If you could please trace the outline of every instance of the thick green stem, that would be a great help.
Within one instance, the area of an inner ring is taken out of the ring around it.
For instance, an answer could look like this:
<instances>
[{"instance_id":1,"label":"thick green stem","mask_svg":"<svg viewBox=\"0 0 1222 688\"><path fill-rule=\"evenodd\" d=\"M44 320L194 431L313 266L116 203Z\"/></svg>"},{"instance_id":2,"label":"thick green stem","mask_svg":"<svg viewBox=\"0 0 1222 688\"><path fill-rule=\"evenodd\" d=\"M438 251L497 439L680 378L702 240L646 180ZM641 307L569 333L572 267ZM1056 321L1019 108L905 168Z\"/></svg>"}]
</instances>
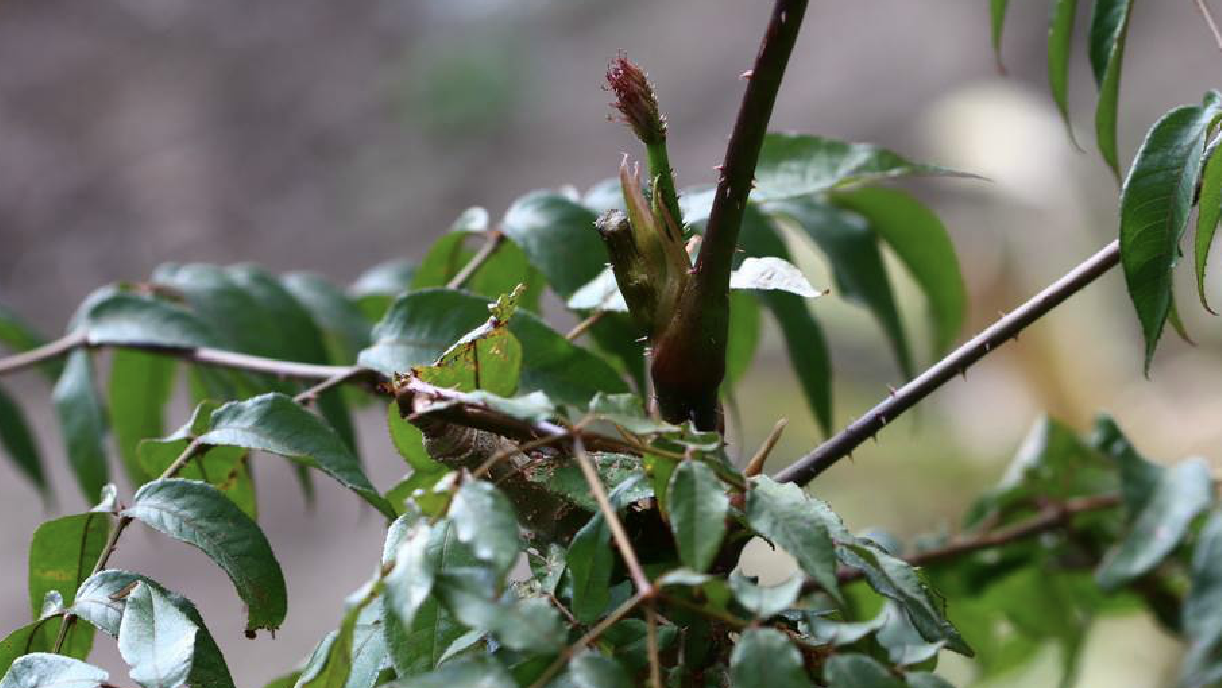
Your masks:
<instances>
[{"instance_id":1,"label":"thick green stem","mask_svg":"<svg viewBox=\"0 0 1222 688\"><path fill-rule=\"evenodd\" d=\"M655 359L651 369L663 417L672 422L692 421L702 430L714 430L719 428L718 391L724 375L729 319L729 281L739 233L760 152L781 81L794 46L808 0L777 0L746 88L728 147L697 264L670 323L654 344Z\"/></svg>"}]
</instances>

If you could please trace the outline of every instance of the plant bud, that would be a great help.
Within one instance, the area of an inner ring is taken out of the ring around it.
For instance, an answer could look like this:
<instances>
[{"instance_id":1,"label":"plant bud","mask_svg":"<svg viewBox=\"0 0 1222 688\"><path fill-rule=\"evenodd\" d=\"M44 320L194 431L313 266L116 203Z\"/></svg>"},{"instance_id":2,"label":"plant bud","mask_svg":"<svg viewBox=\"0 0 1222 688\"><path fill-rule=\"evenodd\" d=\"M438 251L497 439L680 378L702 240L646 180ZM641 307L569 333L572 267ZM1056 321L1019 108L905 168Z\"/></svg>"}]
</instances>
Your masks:
<instances>
[{"instance_id":1,"label":"plant bud","mask_svg":"<svg viewBox=\"0 0 1222 688\"><path fill-rule=\"evenodd\" d=\"M606 77L609 89L616 95L616 101L611 105L621 113L623 122L630 126L639 139L647 145L664 142L666 135L665 119L660 114L658 102L654 91L645 74L638 65L630 62L622 52L609 66Z\"/></svg>"}]
</instances>

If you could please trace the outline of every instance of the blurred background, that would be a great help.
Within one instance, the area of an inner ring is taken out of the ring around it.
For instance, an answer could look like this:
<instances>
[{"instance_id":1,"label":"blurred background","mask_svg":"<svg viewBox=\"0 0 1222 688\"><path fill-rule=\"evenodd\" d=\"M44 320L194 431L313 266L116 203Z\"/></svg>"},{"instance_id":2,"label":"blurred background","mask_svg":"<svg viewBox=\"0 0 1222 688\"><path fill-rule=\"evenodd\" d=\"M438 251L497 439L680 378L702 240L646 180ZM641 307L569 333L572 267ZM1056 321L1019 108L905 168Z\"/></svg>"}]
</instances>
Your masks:
<instances>
[{"instance_id":1,"label":"blurred background","mask_svg":"<svg viewBox=\"0 0 1222 688\"><path fill-rule=\"evenodd\" d=\"M648 69L669 119L671 152L681 187L712 182L770 3L729 0L408 0L247 2L8 0L0 5L0 299L49 334L59 333L78 302L97 285L147 276L162 261L257 262L275 270L313 270L345 284L376 262L417 257L469 205L485 206L496 218L514 198L537 187L589 186L613 174L622 152L638 153L626 128L607 122L609 96L600 89L607 62L621 49ZM871 0L867 2L813 2L774 115L773 128L881 144L914 158L983 174L992 182L928 180L906 185L939 211L955 239L971 299L966 338L1105 244L1116 232L1117 185L1093 148L1094 87L1079 36L1071 77L1074 128L1087 153L1074 150L1046 91L1044 54L1049 2L1013 2L1004 42L1006 76L1000 76L990 52L985 0ZM1118 273L1104 278L959 380L821 478L813 488L856 527L878 526L902 536L952 529L972 495L994 482L1041 409L1083 429L1098 410L1112 412L1145 453L1162 460L1219 455L1222 323L1207 320L1184 281L1180 304L1197 348L1167 334L1149 380L1142 378L1140 336ZM293 667L339 619L343 595L373 571L382 538L378 517L322 479L317 504L307 508L279 458L261 457L261 521L289 576L289 620L275 638L243 639L241 605L221 571L192 549L136 529L113 558L114 565L147 572L199 603L241 686L257 686ZM1190 0L1136 4L1121 91L1120 142L1126 164L1148 126L1169 107L1198 100L1216 81L1222 59ZM52 471L58 501L46 506L7 463L0 464L0 630L26 621L25 552L35 526L50 515L80 510L83 502L65 470L45 384L30 373L4 382L25 401ZM814 303L834 344L838 426L848 422L901 381L880 332L868 316L831 296ZM791 461L819 441L773 331L767 330L756 364L738 392L742 428L737 445L752 450L781 415L792 421L768 468ZM1081 685L1155 686L1165 681L1180 650L1142 617L1102 622L1093 632ZM387 488L404 473L375 410L361 418L366 463L377 486ZM912 330L923 328L921 296L900 279L901 298ZM807 252L801 261L816 286L831 285L819 257ZM1051 659L1010 679L1016 685L1046 683ZM118 669L112 641L98 640L97 662ZM753 567L778 576L785 563L760 553Z\"/></svg>"}]
</instances>

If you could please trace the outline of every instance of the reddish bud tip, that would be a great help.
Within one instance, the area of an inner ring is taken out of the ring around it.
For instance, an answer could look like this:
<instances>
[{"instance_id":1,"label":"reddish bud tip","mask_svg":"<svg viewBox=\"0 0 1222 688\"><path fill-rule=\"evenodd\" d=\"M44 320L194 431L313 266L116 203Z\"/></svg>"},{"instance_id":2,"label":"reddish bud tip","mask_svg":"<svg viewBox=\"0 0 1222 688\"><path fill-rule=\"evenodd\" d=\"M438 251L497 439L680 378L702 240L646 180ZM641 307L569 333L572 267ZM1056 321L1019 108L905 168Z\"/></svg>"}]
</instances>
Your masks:
<instances>
[{"instance_id":1,"label":"reddish bud tip","mask_svg":"<svg viewBox=\"0 0 1222 688\"><path fill-rule=\"evenodd\" d=\"M616 95L616 101L611 105L621 113L623 122L632 128L636 135L646 144L659 143L665 139L665 122L660 113L655 93L645 74L639 66L628 60L625 54L621 53L617 58L612 61L606 73L608 88Z\"/></svg>"}]
</instances>

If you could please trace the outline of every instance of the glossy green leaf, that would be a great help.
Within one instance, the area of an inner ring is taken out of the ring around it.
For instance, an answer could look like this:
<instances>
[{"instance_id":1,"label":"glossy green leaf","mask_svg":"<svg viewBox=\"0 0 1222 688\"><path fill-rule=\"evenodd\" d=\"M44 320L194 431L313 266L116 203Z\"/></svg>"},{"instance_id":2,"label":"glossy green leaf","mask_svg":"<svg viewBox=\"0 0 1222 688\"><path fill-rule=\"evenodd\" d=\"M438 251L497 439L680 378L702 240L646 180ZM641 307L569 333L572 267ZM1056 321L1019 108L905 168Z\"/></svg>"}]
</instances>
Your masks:
<instances>
[{"instance_id":1,"label":"glossy green leaf","mask_svg":"<svg viewBox=\"0 0 1222 688\"><path fill-rule=\"evenodd\" d=\"M415 473L442 473L448 470L445 466L428 455L424 447L424 440L423 435L417 427L403 418L397 403L392 401L388 406L387 417L388 428L392 443L396 450L412 468Z\"/></svg>"},{"instance_id":2,"label":"glossy green leaf","mask_svg":"<svg viewBox=\"0 0 1222 688\"><path fill-rule=\"evenodd\" d=\"M86 328L89 341L94 344L150 344L168 347L212 346L216 343L206 324L185 307L137 293L107 290L104 294L89 300L77 317L78 326Z\"/></svg>"},{"instance_id":3,"label":"glossy green leaf","mask_svg":"<svg viewBox=\"0 0 1222 688\"><path fill-rule=\"evenodd\" d=\"M837 688L902 688L906 683L892 675L888 669L870 657L858 654L844 654L830 657L824 665L824 679L828 685Z\"/></svg>"},{"instance_id":4,"label":"glossy green leaf","mask_svg":"<svg viewBox=\"0 0 1222 688\"><path fill-rule=\"evenodd\" d=\"M891 555L869 541L860 540L852 543L846 543L837 551L841 562L848 566L862 570L870 587L880 594L896 602L923 639L932 642L945 641L947 648L965 656L972 656L972 650L946 617L946 602L923 581L915 569L905 561Z\"/></svg>"},{"instance_id":5,"label":"glossy green leaf","mask_svg":"<svg viewBox=\"0 0 1222 688\"><path fill-rule=\"evenodd\" d=\"M107 672L99 668L71 658L47 653L34 653L17 659L0 681L0 688L98 688L110 677Z\"/></svg>"},{"instance_id":6,"label":"glossy green leaf","mask_svg":"<svg viewBox=\"0 0 1222 688\"><path fill-rule=\"evenodd\" d=\"M419 378L436 386L466 392L482 389L500 396L510 396L517 387L522 363L522 351L520 343L508 330L508 324L517 306L517 299L522 290L519 286L510 295L501 295L491 317L484 323L465 334L439 356L433 364L413 368Z\"/></svg>"},{"instance_id":7,"label":"glossy green leaf","mask_svg":"<svg viewBox=\"0 0 1222 688\"><path fill-rule=\"evenodd\" d=\"M467 631L441 604L433 593L435 577L439 571L475 565L478 561L469 548L458 541L452 523L443 519L433 526L405 515L392 526L385 554L393 564L385 580L384 613L385 634L394 667L401 678L435 670L449 645ZM401 541L392 542L392 537Z\"/></svg>"},{"instance_id":8,"label":"glossy green leaf","mask_svg":"<svg viewBox=\"0 0 1222 688\"><path fill-rule=\"evenodd\" d=\"M633 688L634 684L622 666L613 659L604 656L596 652L584 652L573 659L569 665L569 678L577 688Z\"/></svg>"},{"instance_id":9,"label":"glossy green leaf","mask_svg":"<svg viewBox=\"0 0 1222 688\"><path fill-rule=\"evenodd\" d=\"M206 483L179 479L160 479L147 484L136 493L131 504L123 513L169 536L199 548L227 573L247 607L247 630L252 631L262 628L273 630L279 627L288 611L284 576L264 534L252 520L215 488Z\"/></svg>"},{"instance_id":10,"label":"glossy green leaf","mask_svg":"<svg viewBox=\"0 0 1222 688\"><path fill-rule=\"evenodd\" d=\"M502 576L506 574L516 561L522 548L518 525L513 505L506 496L491 483L483 480L466 480L453 498L448 514L459 542L468 544L478 559L490 562Z\"/></svg>"},{"instance_id":11,"label":"glossy green leaf","mask_svg":"<svg viewBox=\"0 0 1222 688\"><path fill-rule=\"evenodd\" d=\"M729 578L729 585L738 603L760 619L767 619L793 606L800 594L803 582L802 575L793 575L784 582L771 586L761 586L751 581L739 571L733 571Z\"/></svg>"},{"instance_id":12,"label":"glossy green leaf","mask_svg":"<svg viewBox=\"0 0 1222 688\"><path fill-rule=\"evenodd\" d=\"M1089 52L1092 69L1099 88L1099 98L1096 108L1096 136L1101 155L1117 177L1120 178L1116 129L1118 101L1123 58L1133 0L1096 0L1092 13L1089 37Z\"/></svg>"},{"instance_id":13,"label":"glossy green leaf","mask_svg":"<svg viewBox=\"0 0 1222 688\"><path fill-rule=\"evenodd\" d=\"M386 659L385 655L377 661L368 661L360 667L360 675L354 676L356 665L355 649L359 621L368 609L375 613L380 612L380 597L371 591L347 608L339 629L328 634L311 655L296 683L296 688L346 688L350 683L367 688L371 687L382 667L381 659ZM370 635L381 636L381 629L375 627L375 633L364 633L366 641ZM376 618L365 616L367 624Z\"/></svg>"},{"instance_id":14,"label":"glossy green leaf","mask_svg":"<svg viewBox=\"0 0 1222 688\"><path fill-rule=\"evenodd\" d=\"M1183 688L1213 685L1222 678L1222 510L1215 509L1201 529L1192 559L1191 588L1183 604L1182 617L1183 632L1189 644L1188 651L1182 663L1178 685Z\"/></svg>"},{"instance_id":15,"label":"glossy green leaf","mask_svg":"<svg viewBox=\"0 0 1222 688\"><path fill-rule=\"evenodd\" d=\"M1210 250L1219 220L1222 220L1222 161L1222 146L1214 145L1206 151L1207 159L1201 176L1194 248L1195 268L1199 299L1203 307L1213 312L1205 295L1205 273Z\"/></svg>"},{"instance_id":16,"label":"glossy green leaf","mask_svg":"<svg viewBox=\"0 0 1222 688\"><path fill-rule=\"evenodd\" d=\"M393 301L400 295L410 290L416 269L416 264L403 260L396 260L377 265L364 272L349 288L349 292L355 299L364 316L372 322L381 319Z\"/></svg>"},{"instance_id":17,"label":"glossy green leaf","mask_svg":"<svg viewBox=\"0 0 1222 688\"><path fill-rule=\"evenodd\" d=\"M756 184L751 196L754 201L763 202L810 195L848 186L868 183L902 176L925 175L970 176L943 167L914 163L890 151L870 144L850 143L808 135L771 133L767 135L761 149L756 171Z\"/></svg>"},{"instance_id":18,"label":"glossy green leaf","mask_svg":"<svg viewBox=\"0 0 1222 688\"><path fill-rule=\"evenodd\" d=\"M1068 94L1069 65L1078 0L1054 0L1048 39L1048 78L1050 89L1072 143L1078 145L1074 137L1069 111Z\"/></svg>"},{"instance_id":19,"label":"glossy green leaf","mask_svg":"<svg viewBox=\"0 0 1222 688\"><path fill-rule=\"evenodd\" d=\"M204 444L234 446L274 453L323 471L389 517L394 518L394 512L387 501L379 495L363 472L358 461L337 433L323 421L283 394L269 393L248 400L226 404L212 414L209 430L198 438Z\"/></svg>"},{"instance_id":20,"label":"glossy green leaf","mask_svg":"<svg viewBox=\"0 0 1222 688\"><path fill-rule=\"evenodd\" d=\"M735 385L749 369L754 359L760 338L761 316L759 302L753 294L730 293L730 328L726 354L726 374L722 392L732 390Z\"/></svg>"},{"instance_id":21,"label":"glossy green leaf","mask_svg":"<svg viewBox=\"0 0 1222 688\"><path fill-rule=\"evenodd\" d=\"M798 378L804 397L824 434L830 434L832 426L831 363L826 340L805 299L785 292L767 291L758 293L759 300L770 312L779 325L791 365ZM744 215L740 244L745 256L775 256L788 259L789 253L769 218L750 203Z\"/></svg>"},{"instance_id":22,"label":"glossy green leaf","mask_svg":"<svg viewBox=\"0 0 1222 688\"><path fill-rule=\"evenodd\" d=\"M347 365L354 362L358 353L369 345L372 322L362 313L358 304L333 284L322 277L312 273L296 272L287 274L282 278L282 284L309 313L326 338L330 363L338 365Z\"/></svg>"},{"instance_id":23,"label":"glossy green leaf","mask_svg":"<svg viewBox=\"0 0 1222 688\"><path fill-rule=\"evenodd\" d=\"M511 649L526 652L553 653L562 649L565 638L565 627L556 608L546 599L539 597L528 598L512 602L502 602L495 597L495 580L480 569L456 569L438 573L435 590L444 605L463 623L469 627L493 633L501 644Z\"/></svg>"},{"instance_id":24,"label":"glossy green leaf","mask_svg":"<svg viewBox=\"0 0 1222 688\"><path fill-rule=\"evenodd\" d=\"M78 588L89 576L102 553L110 532L110 519L106 514L93 512L62 517L41 524L35 532L29 548L28 563L28 586L31 612L34 620L40 617L45 597L52 591L58 591L65 607L72 606ZM63 653L83 660L92 648L93 632L90 627L75 624L63 648ZM53 618L40 628L42 647L50 649L59 633L61 621Z\"/></svg>"},{"instance_id":25,"label":"glossy green leaf","mask_svg":"<svg viewBox=\"0 0 1222 688\"><path fill-rule=\"evenodd\" d=\"M382 602L380 598L361 610L356 619L353 635L351 655L351 668L346 682L342 684L344 688L372 688L376 685L379 675L390 668L390 651L387 645L384 627Z\"/></svg>"},{"instance_id":26,"label":"glossy green leaf","mask_svg":"<svg viewBox=\"0 0 1222 688\"><path fill-rule=\"evenodd\" d=\"M3 676L19 657L36 652L50 651L53 647L47 640L47 634L41 631L46 621L37 621L16 629L0 640L0 676Z\"/></svg>"},{"instance_id":27,"label":"glossy green leaf","mask_svg":"<svg viewBox=\"0 0 1222 688\"><path fill-rule=\"evenodd\" d=\"M241 447L221 446L207 449L202 455L193 459L180 469L175 477L207 482L224 494L252 519L257 518L256 492L250 465L250 452ZM160 476L185 451L190 442L185 439L171 440L147 440L140 443L138 450L140 464L146 474L152 476Z\"/></svg>"},{"instance_id":28,"label":"glossy green leaf","mask_svg":"<svg viewBox=\"0 0 1222 688\"><path fill-rule=\"evenodd\" d=\"M501 225L502 230L508 238L523 250L533 265L544 274L550 287L565 299L589 282L603 269L606 261L606 251L593 227L596 214L559 194L540 190L518 199L507 211Z\"/></svg>"},{"instance_id":29,"label":"glossy green leaf","mask_svg":"<svg viewBox=\"0 0 1222 688\"><path fill-rule=\"evenodd\" d=\"M740 266L731 273L730 288L736 290L780 290L807 298L814 298L824 294L812 286L798 268L787 261L776 257L749 258L743 260Z\"/></svg>"},{"instance_id":30,"label":"glossy green leaf","mask_svg":"<svg viewBox=\"0 0 1222 688\"><path fill-rule=\"evenodd\" d=\"M519 688L513 678L495 658L488 656L478 656L448 663L444 666L427 674L405 678L386 684L386 688L456 688L460 686L467 688Z\"/></svg>"},{"instance_id":31,"label":"glossy green leaf","mask_svg":"<svg viewBox=\"0 0 1222 688\"><path fill-rule=\"evenodd\" d=\"M192 666L188 683L196 688L233 688L234 684L223 656L195 606L185 598L165 589L149 579L137 574L119 570L104 570L90 577L79 589L72 612L109 635L119 637L128 596L141 584L156 592L196 627Z\"/></svg>"},{"instance_id":32,"label":"glossy green leaf","mask_svg":"<svg viewBox=\"0 0 1222 688\"><path fill-rule=\"evenodd\" d=\"M145 584L139 583L127 596L118 637L118 649L125 662L129 665L131 678L145 688L176 688L187 682L193 663L198 627L165 596Z\"/></svg>"},{"instance_id":33,"label":"glossy green leaf","mask_svg":"<svg viewBox=\"0 0 1222 688\"><path fill-rule=\"evenodd\" d=\"M44 497L47 495L48 485L34 436L19 405L0 387L0 446L15 468L33 484Z\"/></svg>"},{"instance_id":34,"label":"glossy green leaf","mask_svg":"<svg viewBox=\"0 0 1222 688\"><path fill-rule=\"evenodd\" d=\"M69 462L77 482L87 502L92 503L97 499L103 487L109 480L105 443L108 424L105 410L94 385L94 368L88 350L77 350L70 353L52 395Z\"/></svg>"},{"instance_id":35,"label":"glossy green leaf","mask_svg":"<svg viewBox=\"0 0 1222 688\"><path fill-rule=\"evenodd\" d=\"M169 400L174 380L175 362L171 358L134 350L116 350L113 355L108 395L110 413L117 446L129 480L133 486L139 486L158 475L146 473L139 461L137 450L141 440L160 437L164 434L164 409Z\"/></svg>"},{"instance_id":36,"label":"glossy green leaf","mask_svg":"<svg viewBox=\"0 0 1222 688\"><path fill-rule=\"evenodd\" d=\"M954 247L944 226L936 214L909 194L897 189L874 187L836 194L833 198L835 204L853 211L866 219L870 227L894 253L924 293L933 327L933 345L935 353L939 355L949 350L958 336L966 315L967 301L966 291Z\"/></svg>"},{"instance_id":37,"label":"glossy green leaf","mask_svg":"<svg viewBox=\"0 0 1222 688\"><path fill-rule=\"evenodd\" d=\"M1002 38L1006 16L1009 4L1009 0L990 0L990 12L991 40L996 60L1000 69L1002 63Z\"/></svg>"},{"instance_id":38,"label":"glossy green leaf","mask_svg":"<svg viewBox=\"0 0 1222 688\"><path fill-rule=\"evenodd\" d=\"M488 301L473 295L451 290L427 290L408 294L397 300L374 330L374 345L360 354L359 363L388 375L407 371L414 366L430 364L463 335L485 322L488 317ZM518 392L542 391L558 402L585 405L599 390L613 393L629 391L614 369L597 356L569 342L530 312L519 312L510 323L509 329L521 344L523 355Z\"/></svg>"},{"instance_id":39,"label":"glossy green leaf","mask_svg":"<svg viewBox=\"0 0 1222 688\"><path fill-rule=\"evenodd\" d=\"M566 557L566 568L572 584L572 598L571 611L581 623L591 623L598 619L606 609L611 600L610 581L616 561L610 545L610 530L602 514L596 514L587 524L580 529L571 542Z\"/></svg>"},{"instance_id":40,"label":"glossy green leaf","mask_svg":"<svg viewBox=\"0 0 1222 688\"><path fill-rule=\"evenodd\" d=\"M828 206L809 198L799 198L770 204L764 209L792 219L809 236L825 255L832 268L838 296L868 308L879 323L891 344L904 377L911 378L914 373L913 357L904 329L876 235L864 217ZM947 265L941 264L938 269L945 271Z\"/></svg>"},{"instance_id":41,"label":"glossy green leaf","mask_svg":"<svg viewBox=\"0 0 1222 688\"><path fill-rule=\"evenodd\" d=\"M830 510L821 502L806 495L800 487L793 483L779 484L764 475L752 479L745 512L747 521L751 528L783 549L795 558L804 572L813 578L830 594L837 595L836 558L834 545L826 520Z\"/></svg>"},{"instance_id":42,"label":"glossy green leaf","mask_svg":"<svg viewBox=\"0 0 1222 688\"><path fill-rule=\"evenodd\" d=\"M706 464L697 460L687 460L680 463L671 477L668 490L668 505L671 530L674 535L681 561L688 567L697 571L704 571L711 565L719 550L727 529L726 520L729 509L729 500L724 487L714 471Z\"/></svg>"},{"instance_id":43,"label":"glossy green leaf","mask_svg":"<svg viewBox=\"0 0 1222 688\"><path fill-rule=\"evenodd\" d=\"M736 688L811 688L815 685L806 674L801 654L785 635L773 628L754 628L743 632L731 655L729 672L732 685Z\"/></svg>"},{"instance_id":44,"label":"glossy green leaf","mask_svg":"<svg viewBox=\"0 0 1222 688\"><path fill-rule=\"evenodd\" d=\"M1137 154L1121 192L1120 209L1120 237L1121 259L1129 294L1141 324L1145 342L1145 366L1147 373L1172 304L1172 270L1180 256L1179 243L1186 229L1200 172L1206 130L1217 108L1217 100L1211 94L1205 106L1181 106L1164 115L1151 129Z\"/></svg>"},{"instance_id":45,"label":"glossy green leaf","mask_svg":"<svg viewBox=\"0 0 1222 688\"><path fill-rule=\"evenodd\" d=\"M1163 472L1155 490L1140 511L1129 515L1131 526L1128 533L1108 554L1097 573L1098 583L1106 589L1113 589L1148 573L1178 546L1195 518L1211 505L1213 489L1208 466L1203 460L1194 459L1177 463Z\"/></svg>"}]
</instances>

